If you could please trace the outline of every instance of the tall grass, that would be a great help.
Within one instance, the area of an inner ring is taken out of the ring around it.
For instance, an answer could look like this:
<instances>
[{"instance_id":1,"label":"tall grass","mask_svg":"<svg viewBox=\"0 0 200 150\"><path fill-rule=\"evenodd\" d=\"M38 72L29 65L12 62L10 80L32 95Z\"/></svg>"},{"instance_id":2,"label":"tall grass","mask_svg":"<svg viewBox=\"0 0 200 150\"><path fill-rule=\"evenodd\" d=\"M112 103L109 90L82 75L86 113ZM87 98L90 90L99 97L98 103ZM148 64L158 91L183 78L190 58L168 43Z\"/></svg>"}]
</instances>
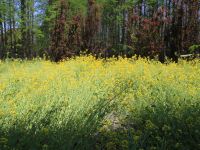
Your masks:
<instances>
[{"instance_id":1,"label":"tall grass","mask_svg":"<svg viewBox=\"0 0 200 150\"><path fill-rule=\"evenodd\" d=\"M15 149L19 150L38 149L61 149L65 150L70 149L198 149L200 144L200 63L197 61L190 62L182 61L178 64L173 63L167 64L162 64L158 62L141 59L137 60L133 59L124 59L96 60L92 57L80 57L66 61L57 64L42 60L26 61L12 61L0 62L0 149Z\"/></svg>"}]
</instances>

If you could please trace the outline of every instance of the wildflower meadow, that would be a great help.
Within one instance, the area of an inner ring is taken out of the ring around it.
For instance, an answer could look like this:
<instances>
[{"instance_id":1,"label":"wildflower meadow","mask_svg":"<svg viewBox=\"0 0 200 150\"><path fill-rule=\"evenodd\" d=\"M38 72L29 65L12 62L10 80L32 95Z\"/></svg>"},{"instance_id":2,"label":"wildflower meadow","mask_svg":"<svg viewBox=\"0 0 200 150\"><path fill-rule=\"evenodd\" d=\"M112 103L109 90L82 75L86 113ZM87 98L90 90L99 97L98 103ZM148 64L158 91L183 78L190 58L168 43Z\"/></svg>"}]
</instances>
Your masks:
<instances>
[{"instance_id":1,"label":"wildflower meadow","mask_svg":"<svg viewBox=\"0 0 200 150\"><path fill-rule=\"evenodd\" d=\"M30 61L12 60L7 60L0 62L0 149L3 150L69 150L83 149L86 150L100 150L104 149L109 150L171 150L175 149L186 150L196 150L200 148L200 64L199 60L195 60L188 62L183 60L178 63L162 63L145 59L127 58L96 59L91 56L83 56L56 63L38 59Z\"/></svg>"}]
</instances>

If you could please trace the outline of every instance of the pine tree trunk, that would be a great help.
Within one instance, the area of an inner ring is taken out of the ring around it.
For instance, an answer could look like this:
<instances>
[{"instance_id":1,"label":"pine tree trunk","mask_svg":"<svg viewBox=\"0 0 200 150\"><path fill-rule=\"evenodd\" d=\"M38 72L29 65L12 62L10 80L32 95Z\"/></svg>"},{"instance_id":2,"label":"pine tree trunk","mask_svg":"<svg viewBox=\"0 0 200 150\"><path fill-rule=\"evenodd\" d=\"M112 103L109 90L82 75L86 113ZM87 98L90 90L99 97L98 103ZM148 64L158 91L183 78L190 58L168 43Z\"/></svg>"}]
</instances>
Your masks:
<instances>
[{"instance_id":1,"label":"pine tree trunk","mask_svg":"<svg viewBox=\"0 0 200 150\"><path fill-rule=\"evenodd\" d=\"M1 39L0 44L0 58L3 58L4 47L5 47L4 43L5 43L4 39L3 26L3 22L0 20L0 32L1 37L0 41ZM0 13L0 18L1 19L2 19L2 16L1 11Z\"/></svg>"},{"instance_id":2,"label":"pine tree trunk","mask_svg":"<svg viewBox=\"0 0 200 150\"><path fill-rule=\"evenodd\" d=\"M4 32L3 30L4 34L4 47L5 45L4 50L6 53L7 51L7 38L8 40L7 35L7 27L6 20L6 16L4 14L3 18L4 18L3 26Z\"/></svg>"},{"instance_id":3,"label":"pine tree trunk","mask_svg":"<svg viewBox=\"0 0 200 150\"><path fill-rule=\"evenodd\" d=\"M15 11L15 5L14 0L12 1L13 3L13 12L14 14L12 16L12 22L13 28L12 26L13 30L13 49L14 57L16 57L17 51L17 47L16 49L17 43L16 39L17 41L16 36L17 32L15 27L16 25L15 17L15 13L16 9Z\"/></svg>"},{"instance_id":4,"label":"pine tree trunk","mask_svg":"<svg viewBox=\"0 0 200 150\"><path fill-rule=\"evenodd\" d=\"M21 48L22 50L20 54L23 58L26 58L27 56L27 48L26 50L27 46L27 38L26 40L27 36L27 26L26 26L27 24L26 13L27 15L26 10L26 0L21 0Z\"/></svg>"},{"instance_id":5,"label":"pine tree trunk","mask_svg":"<svg viewBox=\"0 0 200 150\"><path fill-rule=\"evenodd\" d=\"M9 0L9 27L10 33L9 31L10 35L10 46L9 51L10 49L10 54L13 58L13 31L12 26L13 20L12 22L12 17L13 13L12 15L13 11L12 13L12 7L11 0Z\"/></svg>"}]
</instances>

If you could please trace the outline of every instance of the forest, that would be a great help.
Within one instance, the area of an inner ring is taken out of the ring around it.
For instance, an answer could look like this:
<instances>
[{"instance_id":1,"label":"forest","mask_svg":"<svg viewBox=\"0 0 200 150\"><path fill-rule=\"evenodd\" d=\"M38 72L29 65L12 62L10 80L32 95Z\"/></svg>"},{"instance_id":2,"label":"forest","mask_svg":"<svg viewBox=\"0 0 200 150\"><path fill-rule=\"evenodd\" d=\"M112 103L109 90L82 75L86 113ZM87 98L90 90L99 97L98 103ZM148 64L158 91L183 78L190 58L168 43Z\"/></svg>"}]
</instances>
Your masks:
<instances>
[{"instance_id":1,"label":"forest","mask_svg":"<svg viewBox=\"0 0 200 150\"><path fill-rule=\"evenodd\" d=\"M26 58L43 57L44 55L54 61L59 61L66 58L76 56L83 52L89 53L98 57L124 56L129 57L136 55L144 57L156 58L164 63L166 56L176 62L181 55L192 54L199 54L200 45L200 9L200 4L199 0L0 0L0 58Z\"/></svg>"},{"instance_id":2,"label":"forest","mask_svg":"<svg viewBox=\"0 0 200 150\"><path fill-rule=\"evenodd\" d=\"M200 150L200 145L200 9L200 0L0 0L0 150Z\"/></svg>"}]
</instances>

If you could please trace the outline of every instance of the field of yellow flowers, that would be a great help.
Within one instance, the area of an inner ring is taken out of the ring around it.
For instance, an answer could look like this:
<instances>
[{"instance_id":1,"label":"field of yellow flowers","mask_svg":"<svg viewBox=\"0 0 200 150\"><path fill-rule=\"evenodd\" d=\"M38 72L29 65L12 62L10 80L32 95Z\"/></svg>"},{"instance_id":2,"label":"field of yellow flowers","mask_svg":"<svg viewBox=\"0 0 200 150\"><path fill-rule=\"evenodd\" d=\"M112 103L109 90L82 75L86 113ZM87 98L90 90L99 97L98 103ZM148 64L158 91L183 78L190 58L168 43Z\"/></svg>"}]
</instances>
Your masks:
<instances>
[{"instance_id":1,"label":"field of yellow flowers","mask_svg":"<svg viewBox=\"0 0 200 150\"><path fill-rule=\"evenodd\" d=\"M135 58L130 59L114 58L106 60L96 60L91 55L56 63L42 60L24 61L17 60L0 62L0 150L56 150L95 149L100 150L104 149L109 150L145 150L149 149L154 150L170 150L174 149L187 150L194 150L200 148L200 63L198 60L189 62L181 61L177 64L173 63L164 64L154 61L150 61L143 59L136 60Z\"/></svg>"}]
</instances>

